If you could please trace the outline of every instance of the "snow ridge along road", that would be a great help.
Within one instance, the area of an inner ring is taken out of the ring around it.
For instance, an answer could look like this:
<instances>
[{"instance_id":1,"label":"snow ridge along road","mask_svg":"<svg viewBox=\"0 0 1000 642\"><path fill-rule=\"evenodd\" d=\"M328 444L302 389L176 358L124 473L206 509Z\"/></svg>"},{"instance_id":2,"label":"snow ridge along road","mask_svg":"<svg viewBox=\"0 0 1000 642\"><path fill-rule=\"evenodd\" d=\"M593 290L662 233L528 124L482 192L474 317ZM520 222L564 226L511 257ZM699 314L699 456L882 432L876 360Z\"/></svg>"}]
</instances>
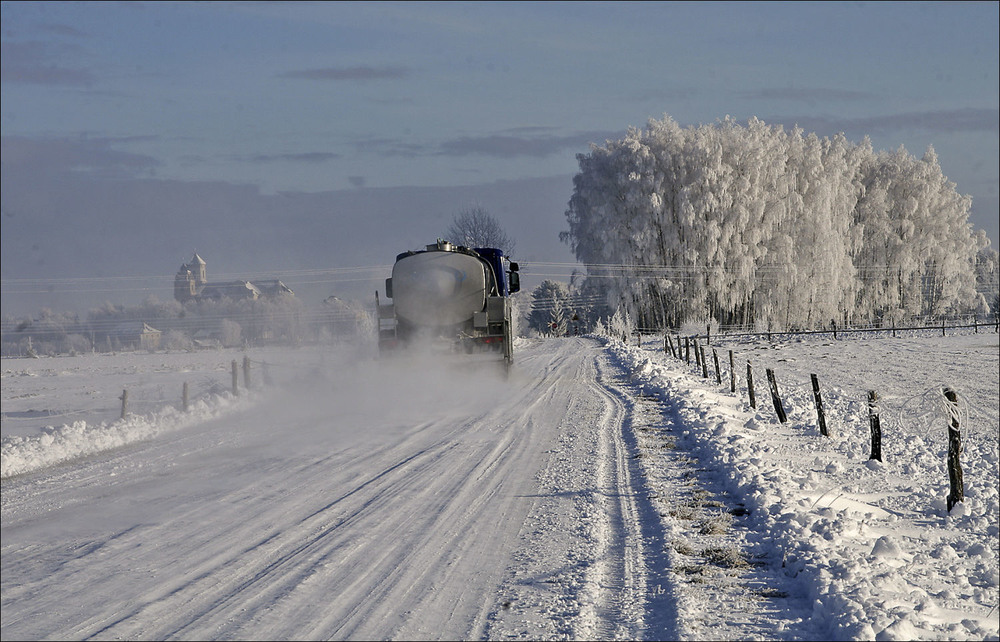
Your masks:
<instances>
[{"instance_id":1,"label":"snow ridge along road","mask_svg":"<svg viewBox=\"0 0 1000 642\"><path fill-rule=\"evenodd\" d=\"M661 549L649 554L637 518L647 497L633 489L633 454L623 436L629 402L599 381L610 367L600 346L588 339L541 343L523 350L510 380L464 366L449 369L408 362L359 362L309 371L292 385L259 393L254 403L200 425L182 428L146 442L3 481L2 630L4 638L145 639L287 638L388 639L543 637L670 637L670 629L648 630L648 560L662 561Z\"/></svg>"}]
</instances>

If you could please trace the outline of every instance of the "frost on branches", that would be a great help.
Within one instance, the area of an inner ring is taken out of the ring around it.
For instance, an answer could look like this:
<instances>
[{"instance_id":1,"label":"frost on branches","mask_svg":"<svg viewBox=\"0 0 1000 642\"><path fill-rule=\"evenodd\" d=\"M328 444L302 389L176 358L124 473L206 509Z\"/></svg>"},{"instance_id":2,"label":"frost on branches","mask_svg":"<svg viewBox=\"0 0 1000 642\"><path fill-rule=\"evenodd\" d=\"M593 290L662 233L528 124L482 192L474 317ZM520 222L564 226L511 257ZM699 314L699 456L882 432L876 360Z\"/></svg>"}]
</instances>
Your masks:
<instances>
[{"instance_id":1,"label":"frost on branches","mask_svg":"<svg viewBox=\"0 0 1000 642\"><path fill-rule=\"evenodd\" d=\"M661 121L651 120L645 130L631 128L624 139L609 142L577 157L580 167L566 214L570 229L561 235L588 269L588 277L607 283L612 307L623 306L642 327L657 328L704 320L762 328L820 328L835 323L895 323L921 316L986 311L986 299L976 291L976 257L989 243L984 232L974 233L968 219L971 203L944 175L932 147L919 160L903 150L874 152L868 139L852 144L841 133L831 139L750 120L745 127L728 118L715 125L683 128L667 116Z\"/></svg>"}]
</instances>

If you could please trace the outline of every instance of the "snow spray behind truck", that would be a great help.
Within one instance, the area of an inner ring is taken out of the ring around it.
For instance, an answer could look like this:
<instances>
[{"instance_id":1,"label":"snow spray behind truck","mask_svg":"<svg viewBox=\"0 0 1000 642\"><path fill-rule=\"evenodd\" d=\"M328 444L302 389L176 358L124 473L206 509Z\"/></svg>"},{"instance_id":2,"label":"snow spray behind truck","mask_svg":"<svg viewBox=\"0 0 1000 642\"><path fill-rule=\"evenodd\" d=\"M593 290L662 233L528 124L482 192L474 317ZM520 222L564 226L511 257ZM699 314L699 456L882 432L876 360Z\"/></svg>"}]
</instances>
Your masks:
<instances>
[{"instance_id":1,"label":"snow spray behind truck","mask_svg":"<svg viewBox=\"0 0 1000 642\"><path fill-rule=\"evenodd\" d=\"M507 364L512 363L512 315L510 295L519 290L518 265L497 248L466 248L440 239L423 250L405 252L397 255L391 277L385 281L385 294L392 304L381 304L376 290L380 352L392 351L405 346L420 347L424 345L440 346L467 353L499 353Z\"/></svg>"}]
</instances>

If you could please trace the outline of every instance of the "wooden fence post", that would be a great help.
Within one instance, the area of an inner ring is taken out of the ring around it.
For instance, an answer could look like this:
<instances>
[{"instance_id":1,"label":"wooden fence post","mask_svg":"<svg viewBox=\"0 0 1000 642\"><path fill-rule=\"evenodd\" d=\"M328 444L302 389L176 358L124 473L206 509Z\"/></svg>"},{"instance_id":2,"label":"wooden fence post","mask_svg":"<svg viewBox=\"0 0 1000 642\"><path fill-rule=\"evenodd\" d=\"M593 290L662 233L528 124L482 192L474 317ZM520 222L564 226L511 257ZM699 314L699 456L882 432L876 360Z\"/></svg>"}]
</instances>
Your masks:
<instances>
[{"instance_id":1,"label":"wooden fence post","mask_svg":"<svg viewBox=\"0 0 1000 642\"><path fill-rule=\"evenodd\" d=\"M127 415L128 411L128 394L127 389L124 389L120 398L121 402L121 413L120 415L121 419L125 419Z\"/></svg>"},{"instance_id":2,"label":"wooden fence post","mask_svg":"<svg viewBox=\"0 0 1000 642\"><path fill-rule=\"evenodd\" d=\"M249 357L245 355L243 361L244 385L248 390L251 386L251 378L250 374L251 364Z\"/></svg>"},{"instance_id":3,"label":"wooden fence post","mask_svg":"<svg viewBox=\"0 0 1000 642\"><path fill-rule=\"evenodd\" d=\"M943 392L949 403L948 407L950 418L950 423L948 432L949 438L949 443L947 459L950 485L950 490L947 500L947 508L949 512L958 503L964 501L964 488L963 473L960 462L961 446L961 439L957 393L952 388L945 388Z\"/></svg>"},{"instance_id":4,"label":"wooden fence post","mask_svg":"<svg viewBox=\"0 0 1000 642\"><path fill-rule=\"evenodd\" d=\"M696 367L700 367L702 363L702 356L703 352L700 345L697 337L694 337L692 341L695 354L696 362Z\"/></svg>"},{"instance_id":5,"label":"wooden fence post","mask_svg":"<svg viewBox=\"0 0 1000 642\"><path fill-rule=\"evenodd\" d=\"M729 350L730 377L731 394L736 392L736 377L734 365L734 354L732 350Z\"/></svg>"},{"instance_id":6,"label":"wooden fence post","mask_svg":"<svg viewBox=\"0 0 1000 642\"><path fill-rule=\"evenodd\" d=\"M721 373L717 350L713 348L712 351L715 368L717 385L721 385Z\"/></svg>"},{"instance_id":7,"label":"wooden fence post","mask_svg":"<svg viewBox=\"0 0 1000 642\"><path fill-rule=\"evenodd\" d=\"M870 420L871 440L871 451L870 458L882 462L881 439L881 432L878 403L878 394L873 390L868 392L868 404Z\"/></svg>"},{"instance_id":8,"label":"wooden fence post","mask_svg":"<svg viewBox=\"0 0 1000 642\"><path fill-rule=\"evenodd\" d=\"M684 341L685 347L685 362L690 365L690 337L686 336Z\"/></svg>"},{"instance_id":9,"label":"wooden fence post","mask_svg":"<svg viewBox=\"0 0 1000 642\"><path fill-rule=\"evenodd\" d=\"M752 369L750 361L748 359L747 364L747 390L748 388L749 401L751 408L756 409L756 403L754 386L753 381Z\"/></svg>"},{"instance_id":10,"label":"wooden fence post","mask_svg":"<svg viewBox=\"0 0 1000 642\"><path fill-rule=\"evenodd\" d=\"M708 378L707 363L704 346L700 346L700 350L702 373L703 378Z\"/></svg>"},{"instance_id":11,"label":"wooden fence post","mask_svg":"<svg viewBox=\"0 0 1000 642\"><path fill-rule=\"evenodd\" d=\"M231 364L232 376L232 392L235 397L239 394L238 387L238 364L236 360L233 360Z\"/></svg>"},{"instance_id":12,"label":"wooden fence post","mask_svg":"<svg viewBox=\"0 0 1000 642\"><path fill-rule=\"evenodd\" d=\"M183 411L186 412L189 410L189 384L185 381L182 388L182 403Z\"/></svg>"},{"instance_id":13,"label":"wooden fence post","mask_svg":"<svg viewBox=\"0 0 1000 642\"><path fill-rule=\"evenodd\" d=\"M825 417L817 375L815 374L811 374L811 378L815 404L818 420L818 424L821 435L828 436L828 434Z\"/></svg>"},{"instance_id":14,"label":"wooden fence post","mask_svg":"<svg viewBox=\"0 0 1000 642\"><path fill-rule=\"evenodd\" d=\"M777 385L773 370L769 368L766 371L773 403L776 412L781 424L786 423L787 418L780 399Z\"/></svg>"}]
</instances>

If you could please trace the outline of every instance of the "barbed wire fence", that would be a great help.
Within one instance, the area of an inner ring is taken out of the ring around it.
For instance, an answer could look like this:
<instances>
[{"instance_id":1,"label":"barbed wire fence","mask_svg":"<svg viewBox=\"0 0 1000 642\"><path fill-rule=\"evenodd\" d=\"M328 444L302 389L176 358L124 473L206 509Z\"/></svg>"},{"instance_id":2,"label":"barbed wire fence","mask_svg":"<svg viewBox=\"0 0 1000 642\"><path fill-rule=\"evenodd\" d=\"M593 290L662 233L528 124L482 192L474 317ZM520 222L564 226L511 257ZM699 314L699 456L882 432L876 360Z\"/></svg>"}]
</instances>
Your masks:
<instances>
[{"instance_id":1,"label":"barbed wire fence","mask_svg":"<svg viewBox=\"0 0 1000 642\"><path fill-rule=\"evenodd\" d=\"M904 393L836 388L838 404L836 411L851 415L839 418L838 424L863 425L867 416L871 434L836 435L840 438L870 439L869 458L883 462L882 440L917 437L947 452L947 465L950 490L947 501L948 511L963 500L963 475L960 460L963 437L976 436L1000 449L1000 429L990 409L975 401L975 395L962 392L963 384L943 379L923 385L919 390ZM774 339L774 333L723 333L682 336L678 334L637 330L630 336L607 336L611 340L643 348L643 337L655 337L646 343L646 349L661 352L675 361L691 375L715 382L722 392L745 397L750 407L762 413L766 407L760 401L769 397L779 424L787 421L786 411L790 405L796 414L797 424L815 428L820 437L829 437L826 421L830 408L823 404L821 386L816 374L810 372L808 380L803 380L801 371L796 375L779 370L766 357L754 359L727 348L721 358L716 347L706 348L708 341L750 337ZM941 329L937 324L890 329L881 328L865 336L891 340L890 336L933 336ZM997 332L994 324L958 323L945 326L945 335L950 331ZM781 333L783 337L819 333ZM810 420L805 411L810 405L815 418ZM767 374L766 382L760 375L761 371Z\"/></svg>"}]
</instances>

